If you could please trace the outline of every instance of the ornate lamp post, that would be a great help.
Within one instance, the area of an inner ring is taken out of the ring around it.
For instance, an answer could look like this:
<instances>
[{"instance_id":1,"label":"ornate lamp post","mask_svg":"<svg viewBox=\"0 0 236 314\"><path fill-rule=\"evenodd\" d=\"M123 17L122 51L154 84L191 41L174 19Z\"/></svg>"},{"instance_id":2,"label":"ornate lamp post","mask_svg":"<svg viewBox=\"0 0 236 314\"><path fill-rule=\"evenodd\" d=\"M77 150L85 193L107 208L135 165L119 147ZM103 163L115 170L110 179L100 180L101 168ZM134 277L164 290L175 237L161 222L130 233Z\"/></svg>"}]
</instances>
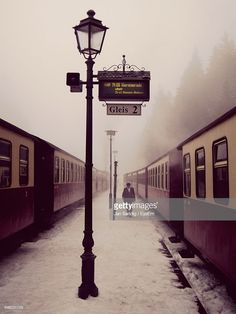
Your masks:
<instances>
[{"instance_id":1,"label":"ornate lamp post","mask_svg":"<svg viewBox=\"0 0 236 314\"><path fill-rule=\"evenodd\" d=\"M94 243L92 235L93 232L92 227L92 166L93 168L92 159L92 134L93 130L92 125L93 120L92 105L93 95L92 91L94 82L93 67L94 63L93 59L101 52L107 28L106 26L103 26L101 21L94 18L95 12L92 10L87 11L88 17L80 21L80 24L74 27L78 48L79 52L85 56L87 68L87 79L86 83L87 93L86 100L87 98L86 128L86 148L85 171L85 221L84 238L82 243L84 248L84 252L81 256L82 260L82 283L78 290L78 296L83 299L85 299L90 295L94 297L98 296L98 289L94 282L94 261L96 256L93 254L92 249Z\"/></svg>"}]
</instances>

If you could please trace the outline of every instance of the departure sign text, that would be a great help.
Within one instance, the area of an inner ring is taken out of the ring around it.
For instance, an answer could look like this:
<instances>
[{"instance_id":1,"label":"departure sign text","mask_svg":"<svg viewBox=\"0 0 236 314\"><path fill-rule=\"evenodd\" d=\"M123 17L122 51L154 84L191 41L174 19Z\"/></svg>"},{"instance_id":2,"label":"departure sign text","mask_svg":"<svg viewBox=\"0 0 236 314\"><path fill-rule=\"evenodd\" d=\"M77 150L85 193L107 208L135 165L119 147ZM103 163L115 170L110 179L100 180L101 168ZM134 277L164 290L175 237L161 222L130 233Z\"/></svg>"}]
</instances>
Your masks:
<instances>
[{"instance_id":1,"label":"departure sign text","mask_svg":"<svg viewBox=\"0 0 236 314\"><path fill-rule=\"evenodd\" d=\"M141 101L139 100L148 101L149 99L149 81L147 80L145 81L100 81L99 84L99 100L105 100L109 101L118 100L126 100Z\"/></svg>"}]
</instances>

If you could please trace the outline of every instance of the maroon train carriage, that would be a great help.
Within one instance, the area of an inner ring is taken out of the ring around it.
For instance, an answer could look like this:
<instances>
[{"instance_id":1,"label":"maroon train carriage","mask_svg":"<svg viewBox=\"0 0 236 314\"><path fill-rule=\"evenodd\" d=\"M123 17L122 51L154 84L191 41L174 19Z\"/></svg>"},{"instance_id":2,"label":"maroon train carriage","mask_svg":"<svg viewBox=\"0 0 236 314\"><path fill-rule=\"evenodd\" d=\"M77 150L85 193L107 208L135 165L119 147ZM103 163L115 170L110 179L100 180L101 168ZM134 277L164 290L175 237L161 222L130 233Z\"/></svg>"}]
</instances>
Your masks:
<instances>
[{"instance_id":1,"label":"maroon train carriage","mask_svg":"<svg viewBox=\"0 0 236 314\"><path fill-rule=\"evenodd\" d=\"M131 182L135 190L137 195L146 200L152 202L158 201L158 213L161 214L162 218L170 222L177 232L181 234L183 229L183 224L180 220L183 214L182 195L182 154L181 150L175 148L145 167L136 171L126 174L124 178L125 182Z\"/></svg>"},{"instance_id":2,"label":"maroon train carriage","mask_svg":"<svg viewBox=\"0 0 236 314\"><path fill-rule=\"evenodd\" d=\"M185 208L184 235L187 240L195 247L233 282L236 284L236 223L235 219L236 179L236 106L234 108L203 129L198 132L185 141L180 146L183 151L183 168ZM192 220L191 217L196 214L201 216Z\"/></svg>"},{"instance_id":3,"label":"maroon train carriage","mask_svg":"<svg viewBox=\"0 0 236 314\"><path fill-rule=\"evenodd\" d=\"M8 237L13 234L14 234L30 225L34 222L34 139L31 135L12 125L0 119L0 240Z\"/></svg>"},{"instance_id":4,"label":"maroon train carriage","mask_svg":"<svg viewBox=\"0 0 236 314\"><path fill-rule=\"evenodd\" d=\"M184 226L184 238L214 265L234 284L236 284L236 243L235 239L236 233L236 141L236 106L216 120L183 142L175 149L166 154L144 168L125 174L124 181L126 182L130 181L136 189L137 194L145 199L160 199L169 201L169 207L167 205L163 215L168 212L168 207L171 208L170 215L167 215L167 220L174 212L176 203L171 203L171 198L176 199L183 197L183 217L184 221L177 223L177 229L181 231Z\"/></svg>"},{"instance_id":5,"label":"maroon train carriage","mask_svg":"<svg viewBox=\"0 0 236 314\"><path fill-rule=\"evenodd\" d=\"M83 161L49 143L26 132L5 121L0 119L0 241L19 234L27 228L37 225L46 226L49 224L54 213L60 209L84 199L85 187L85 166ZM107 173L93 168L93 193L100 192L107 189Z\"/></svg>"},{"instance_id":6,"label":"maroon train carriage","mask_svg":"<svg viewBox=\"0 0 236 314\"><path fill-rule=\"evenodd\" d=\"M180 149L174 148L147 166L146 174L147 176L147 198L154 201L157 200L158 202L158 212L164 220L170 223L172 227L179 236L182 236L183 232L183 206L182 199L183 195L182 188L182 153Z\"/></svg>"},{"instance_id":7,"label":"maroon train carriage","mask_svg":"<svg viewBox=\"0 0 236 314\"><path fill-rule=\"evenodd\" d=\"M84 199L84 174L85 170L84 163L79 159L66 152L47 142L37 138L35 141L35 207L36 221L43 225L49 223L54 212L78 201Z\"/></svg>"}]
</instances>

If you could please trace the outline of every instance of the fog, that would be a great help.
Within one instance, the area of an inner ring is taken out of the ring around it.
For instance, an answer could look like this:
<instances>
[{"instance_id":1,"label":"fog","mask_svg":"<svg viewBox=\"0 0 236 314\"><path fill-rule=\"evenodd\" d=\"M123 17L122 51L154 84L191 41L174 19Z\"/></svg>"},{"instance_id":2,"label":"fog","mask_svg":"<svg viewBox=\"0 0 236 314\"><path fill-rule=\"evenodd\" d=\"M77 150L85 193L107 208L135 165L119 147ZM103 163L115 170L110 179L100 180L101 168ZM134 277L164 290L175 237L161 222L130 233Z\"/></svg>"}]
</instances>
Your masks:
<instances>
[{"instance_id":1,"label":"fog","mask_svg":"<svg viewBox=\"0 0 236 314\"><path fill-rule=\"evenodd\" d=\"M148 141L149 132L160 132L162 125L155 125L155 115L161 115L163 109L158 107L158 94L161 89L175 97L177 93L184 73L193 56L197 50L203 67L206 69L215 47L220 43L225 34L236 41L236 0L153 0L145 1L135 0L114 2L106 0L95 1L61 0L44 0L40 1L24 0L19 1L1 0L0 21L0 36L1 40L0 59L1 66L0 77L1 94L0 111L1 118L60 147L84 160L85 156L85 120L86 110L85 87L83 93L71 93L65 83L66 72L80 72L82 80L86 80L86 67L84 58L78 52L72 27L78 24L81 19L86 18L88 9L95 9L96 18L101 20L108 28L102 52L95 60L94 73L112 65L121 63L123 53L128 63L142 67L151 72L151 99L142 110L142 117L107 116L104 102L98 102L97 85L94 86L94 116L93 123L94 141L93 148L94 154L93 161L96 168L109 170L109 140L105 133L108 128L118 131L113 140L113 149L118 151L117 157L120 176L124 172L144 166L147 161L146 154L149 150ZM147 131L147 125L155 126ZM166 123L159 118L157 123ZM151 142L154 147L159 143ZM169 141L165 136L162 140Z\"/></svg>"}]
</instances>

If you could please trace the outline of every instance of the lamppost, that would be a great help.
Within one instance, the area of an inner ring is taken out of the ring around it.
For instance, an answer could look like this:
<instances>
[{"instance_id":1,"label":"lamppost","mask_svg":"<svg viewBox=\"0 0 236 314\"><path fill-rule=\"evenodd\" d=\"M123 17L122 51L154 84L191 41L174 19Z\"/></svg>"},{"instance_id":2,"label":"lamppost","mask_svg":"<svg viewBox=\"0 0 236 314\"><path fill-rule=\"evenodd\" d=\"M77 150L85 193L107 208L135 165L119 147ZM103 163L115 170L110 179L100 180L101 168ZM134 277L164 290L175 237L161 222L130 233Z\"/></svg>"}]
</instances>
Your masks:
<instances>
[{"instance_id":1,"label":"lamppost","mask_svg":"<svg viewBox=\"0 0 236 314\"><path fill-rule=\"evenodd\" d=\"M110 136L110 182L109 199L109 209L113 208L112 207L112 136L115 136L115 133L118 131L111 130L107 130L105 131L108 136Z\"/></svg>"},{"instance_id":2,"label":"lamppost","mask_svg":"<svg viewBox=\"0 0 236 314\"><path fill-rule=\"evenodd\" d=\"M113 195L114 203L116 202L117 186L117 170L118 162L116 158L116 156L118 152L117 150L113 150L114 158L114 184Z\"/></svg>"},{"instance_id":3,"label":"lamppost","mask_svg":"<svg viewBox=\"0 0 236 314\"><path fill-rule=\"evenodd\" d=\"M94 18L95 13L92 9L87 12L88 17L80 21L80 24L74 27L73 26L76 37L79 52L85 56L87 68L87 79L86 83L87 93L86 97L87 101L86 120L86 147L85 170L85 217L84 238L82 243L84 248L84 252L81 256L82 260L82 282L78 290L78 296L83 299L85 299L90 295L94 297L98 296L98 289L94 282L94 261L96 256L93 254L92 249L94 242L92 235L93 232L92 227L92 166L93 168L92 159L92 152L93 112L92 107L93 99L93 95L92 91L94 82L93 67L94 63L93 59L101 52L107 28L106 26L103 26L101 21Z\"/></svg>"}]
</instances>

